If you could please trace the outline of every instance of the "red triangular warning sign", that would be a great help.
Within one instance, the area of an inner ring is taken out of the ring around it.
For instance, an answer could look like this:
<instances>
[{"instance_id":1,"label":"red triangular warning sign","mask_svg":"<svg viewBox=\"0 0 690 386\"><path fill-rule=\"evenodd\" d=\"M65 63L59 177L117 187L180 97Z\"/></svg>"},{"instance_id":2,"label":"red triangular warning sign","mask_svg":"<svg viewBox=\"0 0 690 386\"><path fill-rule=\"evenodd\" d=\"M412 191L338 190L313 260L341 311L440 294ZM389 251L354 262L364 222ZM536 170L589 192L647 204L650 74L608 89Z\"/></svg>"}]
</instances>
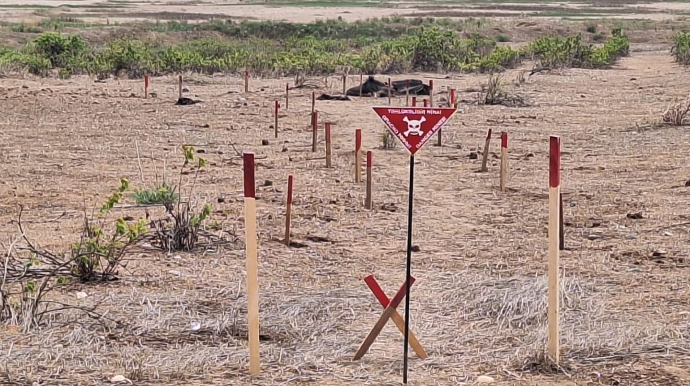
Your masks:
<instances>
[{"instance_id":1,"label":"red triangular warning sign","mask_svg":"<svg viewBox=\"0 0 690 386\"><path fill-rule=\"evenodd\" d=\"M392 107L374 107L373 109L393 134L409 151L413 155L440 129L441 129L457 110L453 108L407 107L400 108Z\"/></svg>"}]
</instances>

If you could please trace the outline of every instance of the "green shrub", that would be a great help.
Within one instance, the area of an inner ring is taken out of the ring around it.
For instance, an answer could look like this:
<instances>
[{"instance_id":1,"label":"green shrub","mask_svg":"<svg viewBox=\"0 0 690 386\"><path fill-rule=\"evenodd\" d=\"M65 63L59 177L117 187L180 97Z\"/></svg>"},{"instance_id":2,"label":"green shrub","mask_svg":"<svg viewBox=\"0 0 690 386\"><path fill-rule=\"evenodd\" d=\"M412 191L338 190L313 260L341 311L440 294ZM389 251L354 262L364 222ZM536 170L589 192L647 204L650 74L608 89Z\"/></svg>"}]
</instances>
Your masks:
<instances>
[{"instance_id":1,"label":"green shrub","mask_svg":"<svg viewBox=\"0 0 690 386\"><path fill-rule=\"evenodd\" d=\"M674 40L674 44L672 50L676 62L685 65L690 65L690 33L686 32L682 32L675 36Z\"/></svg>"},{"instance_id":2,"label":"green shrub","mask_svg":"<svg viewBox=\"0 0 690 386\"><path fill-rule=\"evenodd\" d=\"M568 67L599 68L608 67L621 57L629 55L629 40L622 32L620 28L615 28L612 32L612 37L606 41L602 47L596 48L591 45L586 45L582 43L581 35L566 37L544 37L537 39L528 45L522 52L523 55L530 55L539 60L542 66L559 68Z\"/></svg>"},{"instance_id":3,"label":"green shrub","mask_svg":"<svg viewBox=\"0 0 690 386\"><path fill-rule=\"evenodd\" d=\"M179 199L179 194L177 194L174 186L171 186L164 182L159 186L154 188L137 190L131 194L137 205L164 205L166 208L170 206Z\"/></svg>"},{"instance_id":4,"label":"green shrub","mask_svg":"<svg viewBox=\"0 0 690 386\"><path fill-rule=\"evenodd\" d=\"M498 42L510 42L510 38L507 36L502 34L497 36L496 36L495 40Z\"/></svg>"}]
</instances>

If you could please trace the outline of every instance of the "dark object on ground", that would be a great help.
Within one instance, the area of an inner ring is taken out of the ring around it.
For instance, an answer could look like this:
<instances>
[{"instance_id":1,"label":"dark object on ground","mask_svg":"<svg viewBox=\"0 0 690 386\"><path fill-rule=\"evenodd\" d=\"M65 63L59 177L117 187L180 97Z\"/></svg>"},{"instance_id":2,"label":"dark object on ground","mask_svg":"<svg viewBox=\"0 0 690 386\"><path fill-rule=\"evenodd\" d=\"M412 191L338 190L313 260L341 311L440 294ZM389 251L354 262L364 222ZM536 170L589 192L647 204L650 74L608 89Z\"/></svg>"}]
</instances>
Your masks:
<instances>
[{"instance_id":1,"label":"dark object on ground","mask_svg":"<svg viewBox=\"0 0 690 386\"><path fill-rule=\"evenodd\" d=\"M262 146L266 146L269 145L269 141L264 139L263 141L262 139Z\"/></svg>"},{"instance_id":2,"label":"dark object on ground","mask_svg":"<svg viewBox=\"0 0 690 386\"><path fill-rule=\"evenodd\" d=\"M625 216L629 219L643 219L643 216L641 212L636 212L638 213L629 213Z\"/></svg>"},{"instance_id":3,"label":"dark object on ground","mask_svg":"<svg viewBox=\"0 0 690 386\"><path fill-rule=\"evenodd\" d=\"M388 85L375 79L374 76L369 76L367 80L361 85L361 95L360 94L360 86L358 85L347 90L346 95L351 96L367 96L387 97L389 90ZM425 84L420 80L416 79L393 81L390 89L391 95L405 95L408 89L407 86L409 81L409 95L429 95L429 86Z\"/></svg>"},{"instance_id":4,"label":"dark object on ground","mask_svg":"<svg viewBox=\"0 0 690 386\"><path fill-rule=\"evenodd\" d=\"M184 92L188 92L190 91L186 88L183 88L182 91Z\"/></svg>"},{"instance_id":5,"label":"dark object on ground","mask_svg":"<svg viewBox=\"0 0 690 386\"><path fill-rule=\"evenodd\" d=\"M321 94L318 98L315 99L320 100L330 100L347 101L352 100L346 96L340 95Z\"/></svg>"},{"instance_id":6,"label":"dark object on ground","mask_svg":"<svg viewBox=\"0 0 690 386\"><path fill-rule=\"evenodd\" d=\"M203 101L198 100L194 100L186 97L181 97L183 98L179 98L175 105L191 105L202 102Z\"/></svg>"},{"instance_id":7,"label":"dark object on ground","mask_svg":"<svg viewBox=\"0 0 690 386\"><path fill-rule=\"evenodd\" d=\"M685 185L686 187L690 187L690 180L686 181Z\"/></svg>"},{"instance_id":8,"label":"dark object on ground","mask_svg":"<svg viewBox=\"0 0 690 386\"><path fill-rule=\"evenodd\" d=\"M529 74L528 76L531 76L535 74L539 73L543 71L547 71L552 69L551 68L545 67L537 67L539 68L534 68Z\"/></svg>"}]
</instances>

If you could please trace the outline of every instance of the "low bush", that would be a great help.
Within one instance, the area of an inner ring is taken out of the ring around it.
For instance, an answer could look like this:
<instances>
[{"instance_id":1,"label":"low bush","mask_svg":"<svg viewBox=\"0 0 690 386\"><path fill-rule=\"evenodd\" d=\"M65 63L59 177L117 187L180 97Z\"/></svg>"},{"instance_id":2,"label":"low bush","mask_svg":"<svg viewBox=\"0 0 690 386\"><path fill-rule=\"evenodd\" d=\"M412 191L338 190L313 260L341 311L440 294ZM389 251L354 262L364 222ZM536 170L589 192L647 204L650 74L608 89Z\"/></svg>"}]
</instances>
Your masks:
<instances>
[{"instance_id":1,"label":"low bush","mask_svg":"<svg viewBox=\"0 0 690 386\"><path fill-rule=\"evenodd\" d=\"M541 66L552 68L577 67L586 68L604 68L613 64L621 57L629 55L629 41L619 27L612 31L612 36L600 47L582 44L581 34L569 37L544 37L536 39L522 51L522 55L530 55L534 58L539 60Z\"/></svg>"},{"instance_id":2,"label":"low bush","mask_svg":"<svg viewBox=\"0 0 690 386\"><path fill-rule=\"evenodd\" d=\"M686 65L690 65L690 33L686 32L682 32L675 36L674 40L674 44L672 49L672 53L675 57L675 61L681 64Z\"/></svg>"}]
</instances>

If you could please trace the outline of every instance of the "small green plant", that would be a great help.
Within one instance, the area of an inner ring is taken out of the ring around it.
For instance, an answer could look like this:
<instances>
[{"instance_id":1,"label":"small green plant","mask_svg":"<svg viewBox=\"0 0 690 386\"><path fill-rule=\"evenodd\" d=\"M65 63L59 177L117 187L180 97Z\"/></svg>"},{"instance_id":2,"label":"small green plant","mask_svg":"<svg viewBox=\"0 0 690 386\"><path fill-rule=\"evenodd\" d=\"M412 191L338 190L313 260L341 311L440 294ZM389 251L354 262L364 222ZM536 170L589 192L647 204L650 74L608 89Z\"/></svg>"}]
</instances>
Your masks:
<instances>
[{"instance_id":1,"label":"small green plant","mask_svg":"<svg viewBox=\"0 0 690 386\"><path fill-rule=\"evenodd\" d=\"M382 132L381 137L381 141L382 143L381 148L384 149L392 149L396 148L398 143L396 137L387 129Z\"/></svg>"},{"instance_id":2,"label":"small green plant","mask_svg":"<svg viewBox=\"0 0 690 386\"><path fill-rule=\"evenodd\" d=\"M597 31L597 27L595 25L591 25L586 27L586 32L593 34L595 34Z\"/></svg>"},{"instance_id":3,"label":"small green plant","mask_svg":"<svg viewBox=\"0 0 690 386\"><path fill-rule=\"evenodd\" d=\"M176 187L163 182L160 186L147 189L136 190L130 195L133 197L137 205L162 205L167 208L171 206L179 199L179 195L176 191Z\"/></svg>"},{"instance_id":4,"label":"small green plant","mask_svg":"<svg viewBox=\"0 0 690 386\"><path fill-rule=\"evenodd\" d=\"M500 42L504 43L506 42L510 42L510 38L507 36L502 34L497 36L496 37L496 42Z\"/></svg>"},{"instance_id":5,"label":"small green plant","mask_svg":"<svg viewBox=\"0 0 690 386\"><path fill-rule=\"evenodd\" d=\"M182 194L179 194L175 203L166 206L166 218L151 221L150 225L154 232L154 242L157 246L166 251L190 251L198 244L201 227L211 214L212 209L209 204L205 204L196 212L189 200L183 201ZM178 186L182 186L182 176L188 173L189 167L194 175L188 197L192 196L196 181L200 172L206 165L206 159L195 156L195 148L191 146L182 146L184 160L180 172Z\"/></svg>"},{"instance_id":6,"label":"small green plant","mask_svg":"<svg viewBox=\"0 0 690 386\"><path fill-rule=\"evenodd\" d=\"M690 65L690 32L682 32L674 37L674 44L671 51L675 58L675 62L685 65Z\"/></svg>"}]
</instances>

